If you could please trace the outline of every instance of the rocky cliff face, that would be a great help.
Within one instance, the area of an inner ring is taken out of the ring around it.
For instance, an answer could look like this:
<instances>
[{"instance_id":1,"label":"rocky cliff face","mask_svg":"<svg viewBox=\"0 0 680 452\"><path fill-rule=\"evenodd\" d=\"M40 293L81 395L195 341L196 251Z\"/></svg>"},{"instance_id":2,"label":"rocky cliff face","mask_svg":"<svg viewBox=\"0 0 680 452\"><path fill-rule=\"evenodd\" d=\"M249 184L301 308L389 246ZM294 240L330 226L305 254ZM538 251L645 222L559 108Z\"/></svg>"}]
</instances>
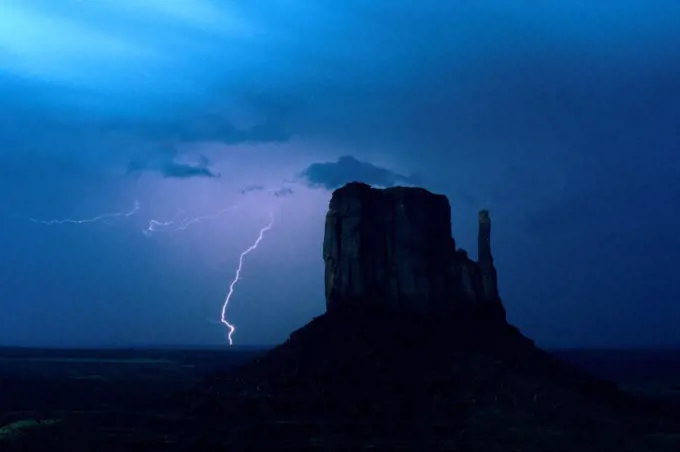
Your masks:
<instances>
[{"instance_id":1,"label":"rocky cliff face","mask_svg":"<svg viewBox=\"0 0 680 452\"><path fill-rule=\"evenodd\" d=\"M479 262L472 261L463 250L457 250L451 233L450 208L447 198L420 188L396 187L385 189L375 189L363 183L349 183L333 193L326 219L323 253L325 264L325 280L327 311L347 307L364 307L379 306L412 313L433 314L472 312L491 307L504 316L497 289L496 274L490 248L490 220L486 210L479 213Z\"/></svg>"}]
</instances>

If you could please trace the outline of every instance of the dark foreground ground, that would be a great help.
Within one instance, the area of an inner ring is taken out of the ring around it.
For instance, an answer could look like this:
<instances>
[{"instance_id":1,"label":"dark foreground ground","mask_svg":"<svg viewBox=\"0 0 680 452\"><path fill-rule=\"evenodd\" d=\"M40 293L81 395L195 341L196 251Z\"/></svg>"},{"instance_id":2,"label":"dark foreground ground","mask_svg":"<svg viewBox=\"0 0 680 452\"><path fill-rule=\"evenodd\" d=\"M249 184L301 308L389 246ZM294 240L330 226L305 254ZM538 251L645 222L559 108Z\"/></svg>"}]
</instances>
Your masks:
<instances>
[{"instance_id":1,"label":"dark foreground ground","mask_svg":"<svg viewBox=\"0 0 680 452\"><path fill-rule=\"evenodd\" d=\"M155 424L170 421L181 427L182 419L171 419L172 413L163 411L162 405L152 404L172 394L190 390L211 374L227 371L262 354L264 350L176 350L172 349L158 350L121 349L107 350L49 350L0 348L0 448L2 452L16 450L60 450L64 446L72 445L71 450L97 450L85 431L78 437L58 437L62 431L74 436L74 429L57 429L58 424L69 423L87 428L100 428L98 441L107 441L106 437L125 445L125 436L131 436L130 446L120 450L133 452L134 436L143 431L150 435L164 435L164 429L156 429ZM560 350L551 353L596 375L617 382L621 388L659 400L670 409L680 413L680 350ZM163 437L155 442L162 445ZM156 412L148 412L151 405Z\"/></svg>"},{"instance_id":2,"label":"dark foreground ground","mask_svg":"<svg viewBox=\"0 0 680 452\"><path fill-rule=\"evenodd\" d=\"M50 349L0 348L0 451L19 450L54 450L43 445L52 441L51 435L60 432L64 423L90 427L94 430L104 425L105 434L118 438L125 437L130 424L135 424L134 418L138 416L141 425L154 417L163 418L164 412L149 413L148 406L174 393L189 390L197 385L208 375L229 370L262 354L263 349L87 349ZM81 443L81 450L89 450L88 445L78 441L87 437L87 433L82 431L81 438L55 438L60 443ZM68 427L69 435L74 430Z\"/></svg>"}]
</instances>

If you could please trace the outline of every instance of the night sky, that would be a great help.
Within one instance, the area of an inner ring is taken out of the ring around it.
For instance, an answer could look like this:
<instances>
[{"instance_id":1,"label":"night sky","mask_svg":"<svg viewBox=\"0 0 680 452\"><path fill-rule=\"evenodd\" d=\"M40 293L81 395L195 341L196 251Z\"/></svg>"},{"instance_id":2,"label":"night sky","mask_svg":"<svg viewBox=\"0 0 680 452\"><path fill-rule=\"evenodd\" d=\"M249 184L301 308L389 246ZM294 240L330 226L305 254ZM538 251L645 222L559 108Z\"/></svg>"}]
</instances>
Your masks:
<instances>
[{"instance_id":1,"label":"night sky","mask_svg":"<svg viewBox=\"0 0 680 452\"><path fill-rule=\"evenodd\" d=\"M119 346L154 344L226 344L226 328L219 323L220 311L242 251L251 246L273 213L275 222L256 250L247 256L226 316L236 327L234 345L275 344L324 311L322 243L324 218L332 188L355 179L383 187L398 184L419 185L450 197L454 238L475 257L477 209L490 208L493 224L492 248L499 273L499 287L511 322L544 347L610 347L680 345L680 3L675 0L602 1L268 0L263 2L216 0L97 0L2 0L0 7L0 345ZM39 221L93 219L101 214L110 216L84 223Z\"/></svg>"}]
</instances>

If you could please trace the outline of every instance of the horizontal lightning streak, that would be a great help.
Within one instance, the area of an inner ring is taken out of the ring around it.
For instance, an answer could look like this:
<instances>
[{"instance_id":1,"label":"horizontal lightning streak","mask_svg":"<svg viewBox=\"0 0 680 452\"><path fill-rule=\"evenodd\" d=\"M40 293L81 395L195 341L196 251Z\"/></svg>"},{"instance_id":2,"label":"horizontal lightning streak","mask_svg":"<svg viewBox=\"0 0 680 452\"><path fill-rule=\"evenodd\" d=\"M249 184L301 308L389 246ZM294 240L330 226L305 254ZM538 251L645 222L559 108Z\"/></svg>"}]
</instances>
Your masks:
<instances>
[{"instance_id":1,"label":"horizontal lightning streak","mask_svg":"<svg viewBox=\"0 0 680 452\"><path fill-rule=\"evenodd\" d=\"M193 217L189 217L178 220L177 218L181 213L181 212L176 215L174 219L163 222L156 220L150 220L147 228L142 232L148 236L155 232L165 232L169 233L186 230L191 225L207 220L213 220L218 218L224 214L240 207L243 204L238 204L220 210L212 214L203 216Z\"/></svg>"},{"instance_id":2,"label":"horizontal lightning streak","mask_svg":"<svg viewBox=\"0 0 680 452\"><path fill-rule=\"evenodd\" d=\"M222 306L220 322L226 326L229 330L228 336L229 346L233 344L232 336L235 330L235 326L227 321L226 314L227 307L232 296L236 285L240 279L245 256L256 249L264 237L265 232L269 231L274 226L274 217L272 213L269 214L270 219L270 223L261 229L260 230L257 240L249 247L240 254L239 261L235 274L235 276L230 285L228 293Z\"/></svg>"},{"instance_id":3,"label":"horizontal lightning streak","mask_svg":"<svg viewBox=\"0 0 680 452\"><path fill-rule=\"evenodd\" d=\"M51 225L76 224L81 224L92 223L112 218L125 217L129 217L135 214L140 208L140 203L135 200L133 209L126 212L122 212L103 214L95 217L84 219L73 219L51 220L42 220L26 217L27 220L40 224Z\"/></svg>"},{"instance_id":4,"label":"horizontal lightning streak","mask_svg":"<svg viewBox=\"0 0 680 452\"><path fill-rule=\"evenodd\" d=\"M148 227L141 232L148 237L154 232L160 231L164 228L174 225L178 218L183 212L182 210L179 210L173 219L167 221L149 220ZM171 231L163 231L166 232L173 232Z\"/></svg>"}]
</instances>

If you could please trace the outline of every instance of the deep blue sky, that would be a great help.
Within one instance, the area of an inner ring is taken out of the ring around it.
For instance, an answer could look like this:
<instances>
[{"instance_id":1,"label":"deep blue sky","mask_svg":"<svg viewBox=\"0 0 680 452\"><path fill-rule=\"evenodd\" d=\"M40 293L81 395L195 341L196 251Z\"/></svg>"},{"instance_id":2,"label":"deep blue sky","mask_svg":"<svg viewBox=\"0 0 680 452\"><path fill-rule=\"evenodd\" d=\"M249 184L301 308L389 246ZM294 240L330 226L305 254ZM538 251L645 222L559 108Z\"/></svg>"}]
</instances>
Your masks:
<instances>
[{"instance_id":1,"label":"deep blue sky","mask_svg":"<svg viewBox=\"0 0 680 452\"><path fill-rule=\"evenodd\" d=\"M108 0L2 0L0 12L0 344L41 345L213 344L226 342L218 314L242 251L250 245L273 211L277 221L256 251L248 255L227 315L236 325L235 344L276 344L324 309L321 248L324 216L332 187L353 179L384 185L412 181L450 197L456 241L475 255L476 210L489 207L494 224L493 249L500 276L500 289L511 321L544 346L635 346L680 345L680 36L680 3L673 0L563 1L318 0L220 1ZM141 208L133 214L90 223L44 224L28 220L82 219L132 210L136 200ZM157 224L153 233L143 234L150 222L197 217L207 217L171 234Z\"/></svg>"}]
</instances>

